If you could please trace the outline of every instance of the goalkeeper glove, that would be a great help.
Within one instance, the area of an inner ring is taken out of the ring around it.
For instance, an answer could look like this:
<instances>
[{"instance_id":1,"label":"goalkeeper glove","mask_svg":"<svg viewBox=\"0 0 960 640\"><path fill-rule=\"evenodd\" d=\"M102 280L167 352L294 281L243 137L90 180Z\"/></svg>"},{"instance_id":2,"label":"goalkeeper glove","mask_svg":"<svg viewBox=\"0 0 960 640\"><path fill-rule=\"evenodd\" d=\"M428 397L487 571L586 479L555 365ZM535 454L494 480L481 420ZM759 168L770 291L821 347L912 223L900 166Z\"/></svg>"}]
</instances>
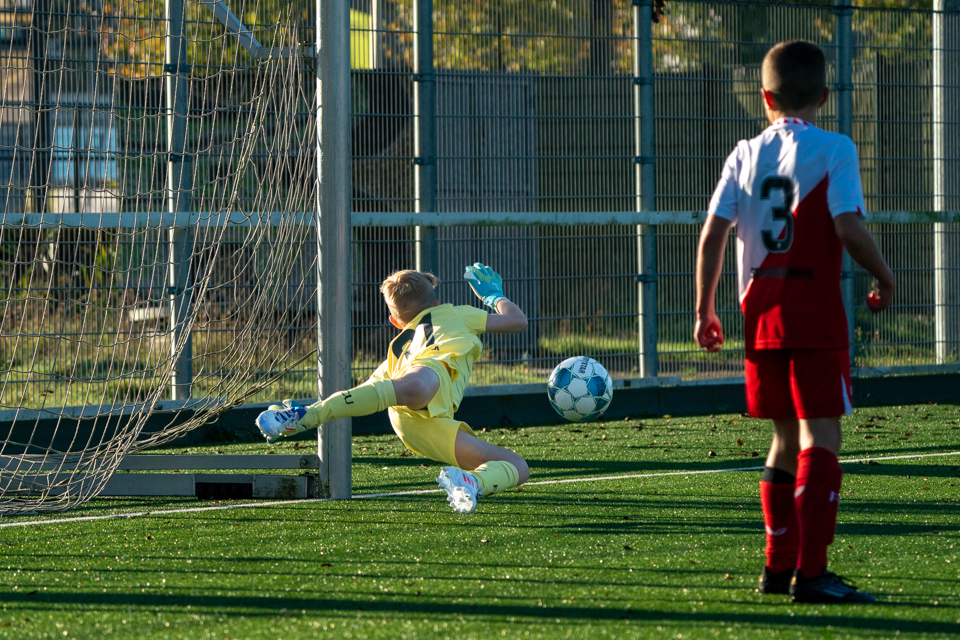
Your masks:
<instances>
[{"instance_id":1,"label":"goalkeeper glove","mask_svg":"<svg viewBox=\"0 0 960 640\"><path fill-rule=\"evenodd\" d=\"M476 263L466 267L464 277L475 293L486 305L496 311L498 302L507 298L503 295L502 278L491 268L480 263Z\"/></svg>"}]
</instances>

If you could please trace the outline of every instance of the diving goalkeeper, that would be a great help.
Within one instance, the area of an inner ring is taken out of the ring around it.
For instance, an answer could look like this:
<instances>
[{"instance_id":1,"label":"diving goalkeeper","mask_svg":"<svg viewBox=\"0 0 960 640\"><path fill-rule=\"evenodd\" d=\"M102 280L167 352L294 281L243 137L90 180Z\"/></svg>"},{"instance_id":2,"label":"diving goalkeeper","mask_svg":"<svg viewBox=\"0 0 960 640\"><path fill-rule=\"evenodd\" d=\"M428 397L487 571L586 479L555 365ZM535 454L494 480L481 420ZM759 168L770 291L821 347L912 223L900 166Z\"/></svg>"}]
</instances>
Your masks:
<instances>
[{"instance_id":1,"label":"diving goalkeeper","mask_svg":"<svg viewBox=\"0 0 960 640\"><path fill-rule=\"evenodd\" d=\"M285 407L272 406L257 417L256 424L269 442L319 426L329 420L366 415L387 409L393 429L409 450L446 464L436 481L446 492L451 506L460 514L475 511L478 497L493 495L524 483L529 478L529 468L523 458L514 452L478 439L467 424L454 418L476 360L482 352L481 333L519 333L527 327L527 318L517 305L504 298L501 277L490 268L479 263L467 267L464 277L476 294L496 315L474 307L439 303L435 290L440 281L432 274L405 269L389 276L380 287L390 313L390 322L402 332L390 343L388 357L364 384L335 394L306 408L287 400Z\"/></svg>"}]
</instances>

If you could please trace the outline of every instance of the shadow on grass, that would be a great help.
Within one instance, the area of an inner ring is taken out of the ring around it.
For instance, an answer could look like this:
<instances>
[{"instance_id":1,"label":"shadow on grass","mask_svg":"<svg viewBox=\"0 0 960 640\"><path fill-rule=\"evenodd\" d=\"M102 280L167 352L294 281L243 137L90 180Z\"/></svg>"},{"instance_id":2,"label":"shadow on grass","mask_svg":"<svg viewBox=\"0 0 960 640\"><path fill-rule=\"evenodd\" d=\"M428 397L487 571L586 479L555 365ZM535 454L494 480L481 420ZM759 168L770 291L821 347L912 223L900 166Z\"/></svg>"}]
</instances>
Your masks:
<instances>
[{"instance_id":1,"label":"shadow on grass","mask_svg":"<svg viewBox=\"0 0 960 640\"><path fill-rule=\"evenodd\" d=\"M865 463L848 464L844 466L844 473L850 475L868 475L890 477L908 477L920 479L926 477L953 478L960 479L960 465L930 464L911 464L900 461L890 462L881 461L873 464Z\"/></svg>"},{"instance_id":2,"label":"shadow on grass","mask_svg":"<svg viewBox=\"0 0 960 640\"><path fill-rule=\"evenodd\" d=\"M887 603L868 607L876 615L853 617L849 615L850 607L822 607L816 616L796 616L791 614L798 606L785 602L767 605L783 612L750 612L741 613L710 611L694 612L671 611L658 608L631 608L584 606L565 601L559 605L485 604L447 603L432 601L427 597L420 601L405 598L417 597L405 594L396 597L380 595L379 600L359 602L355 599L323 597L319 598L176 594L117 594L61 593L47 591L40 593L6 593L4 599L7 605L43 605L47 607L99 607L120 612L133 607L149 607L151 611L163 610L180 613L190 604L193 613L208 612L212 615L277 616L289 611L334 612L340 615L412 615L463 616L499 619L527 619L539 625L582 623L617 620L681 624L685 626L724 625L743 625L767 629L778 627L834 628L842 630L893 633L900 631L955 634L958 626L953 622L907 620L879 615L885 608L916 607L911 603ZM857 607L857 612L866 611L867 607ZM737 603L716 603L730 605Z\"/></svg>"},{"instance_id":3,"label":"shadow on grass","mask_svg":"<svg viewBox=\"0 0 960 640\"><path fill-rule=\"evenodd\" d=\"M656 460L610 460L557 458L546 460L530 459L531 481L563 479L571 479L579 477L625 474L703 472L707 471L720 472L750 471L764 465L764 457L745 457L728 456L724 459L696 461ZM915 464L879 461L879 463L845 463L844 467L847 473L893 476L917 475L943 477L960 477L960 465L944 463L926 464ZM442 466L419 457L388 457L374 458L359 456L354 458L354 464L396 468L409 468ZM942 446L921 449L901 450L886 453L870 452L871 457L896 453L902 455L943 452ZM384 489L409 486L414 483L408 481L384 483ZM844 452L843 457L851 457L859 454ZM956 462L960 462L958 455Z\"/></svg>"},{"instance_id":4,"label":"shadow on grass","mask_svg":"<svg viewBox=\"0 0 960 640\"><path fill-rule=\"evenodd\" d=\"M538 494L535 487L527 493L495 497L488 506L471 517L470 526L480 531L509 524L511 530L538 530L546 534L597 535L671 534L691 527L712 534L763 533L756 496L729 497L699 493L694 497L687 497L688 487L670 491L623 494L608 490L599 491L588 486L579 491L567 491L560 494ZM292 526L310 521L315 517L296 517L296 512L275 513L282 509L320 509L334 513L343 527L355 525L428 526L440 529L461 530L464 523L447 508L441 494L428 494L324 503L292 503L288 506L260 507L218 514L226 522L253 526L285 522ZM837 534L889 537L923 534L952 534L960 531L960 503L942 503L932 496L923 502L878 501L846 498L842 505ZM138 518L142 524L146 518L158 524L170 519L181 532L209 529L211 515L204 513L178 513L167 515L159 512ZM530 508L562 510L567 516L544 523L529 521ZM875 524L880 518L897 516L901 521ZM924 522L933 516L940 521ZM663 512L678 514L665 518Z\"/></svg>"},{"instance_id":5,"label":"shadow on grass","mask_svg":"<svg viewBox=\"0 0 960 640\"><path fill-rule=\"evenodd\" d=\"M637 474L678 473L698 471L732 472L763 466L763 458L730 459L720 461L688 462L645 460L627 461L619 460L575 459L527 460L531 467L531 481L544 481L583 478L587 477ZM441 465L417 457L405 458L377 458L355 457L354 465L367 464L381 468L413 469L424 466L424 473L437 473ZM382 492L427 489L434 489L435 485L425 484L417 479L389 480L381 483L373 482L371 478L364 477L363 492Z\"/></svg>"}]
</instances>

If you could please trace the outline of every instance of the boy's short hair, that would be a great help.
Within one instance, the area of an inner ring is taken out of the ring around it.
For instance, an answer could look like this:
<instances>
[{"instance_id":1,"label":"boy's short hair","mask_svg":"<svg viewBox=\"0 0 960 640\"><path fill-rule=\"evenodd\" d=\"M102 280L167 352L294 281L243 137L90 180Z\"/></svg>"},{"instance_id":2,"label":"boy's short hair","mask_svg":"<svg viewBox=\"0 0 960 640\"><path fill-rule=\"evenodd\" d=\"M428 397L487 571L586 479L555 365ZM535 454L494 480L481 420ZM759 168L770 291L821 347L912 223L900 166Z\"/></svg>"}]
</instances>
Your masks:
<instances>
[{"instance_id":1,"label":"boy's short hair","mask_svg":"<svg viewBox=\"0 0 960 640\"><path fill-rule=\"evenodd\" d=\"M826 83L826 64L823 52L815 43L802 40L792 40L777 44L765 55L762 65L762 87L773 94L780 109L788 111L802 109L819 103Z\"/></svg>"},{"instance_id":2,"label":"boy's short hair","mask_svg":"<svg viewBox=\"0 0 960 640\"><path fill-rule=\"evenodd\" d=\"M431 306L437 299L435 289L439 284L439 279L431 273L424 273L414 270L402 270L393 273L384 280L380 288L391 314L399 321L407 323L425 309Z\"/></svg>"}]
</instances>

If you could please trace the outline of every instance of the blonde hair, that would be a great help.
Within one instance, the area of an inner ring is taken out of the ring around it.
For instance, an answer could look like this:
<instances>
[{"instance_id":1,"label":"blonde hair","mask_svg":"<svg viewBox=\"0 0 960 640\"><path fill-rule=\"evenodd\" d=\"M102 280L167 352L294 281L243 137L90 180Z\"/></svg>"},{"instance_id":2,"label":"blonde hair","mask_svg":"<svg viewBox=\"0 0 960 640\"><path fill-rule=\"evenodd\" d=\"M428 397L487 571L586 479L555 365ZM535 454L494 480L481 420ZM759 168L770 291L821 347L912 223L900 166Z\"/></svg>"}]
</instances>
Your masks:
<instances>
[{"instance_id":1,"label":"blonde hair","mask_svg":"<svg viewBox=\"0 0 960 640\"><path fill-rule=\"evenodd\" d=\"M437 299L435 289L440 283L439 279L431 273L424 273L414 270L402 270L393 273L385 279L381 285L380 290L391 313L398 320L406 324L425 309L431 306Z\"/></svg>"}]
</instances>

